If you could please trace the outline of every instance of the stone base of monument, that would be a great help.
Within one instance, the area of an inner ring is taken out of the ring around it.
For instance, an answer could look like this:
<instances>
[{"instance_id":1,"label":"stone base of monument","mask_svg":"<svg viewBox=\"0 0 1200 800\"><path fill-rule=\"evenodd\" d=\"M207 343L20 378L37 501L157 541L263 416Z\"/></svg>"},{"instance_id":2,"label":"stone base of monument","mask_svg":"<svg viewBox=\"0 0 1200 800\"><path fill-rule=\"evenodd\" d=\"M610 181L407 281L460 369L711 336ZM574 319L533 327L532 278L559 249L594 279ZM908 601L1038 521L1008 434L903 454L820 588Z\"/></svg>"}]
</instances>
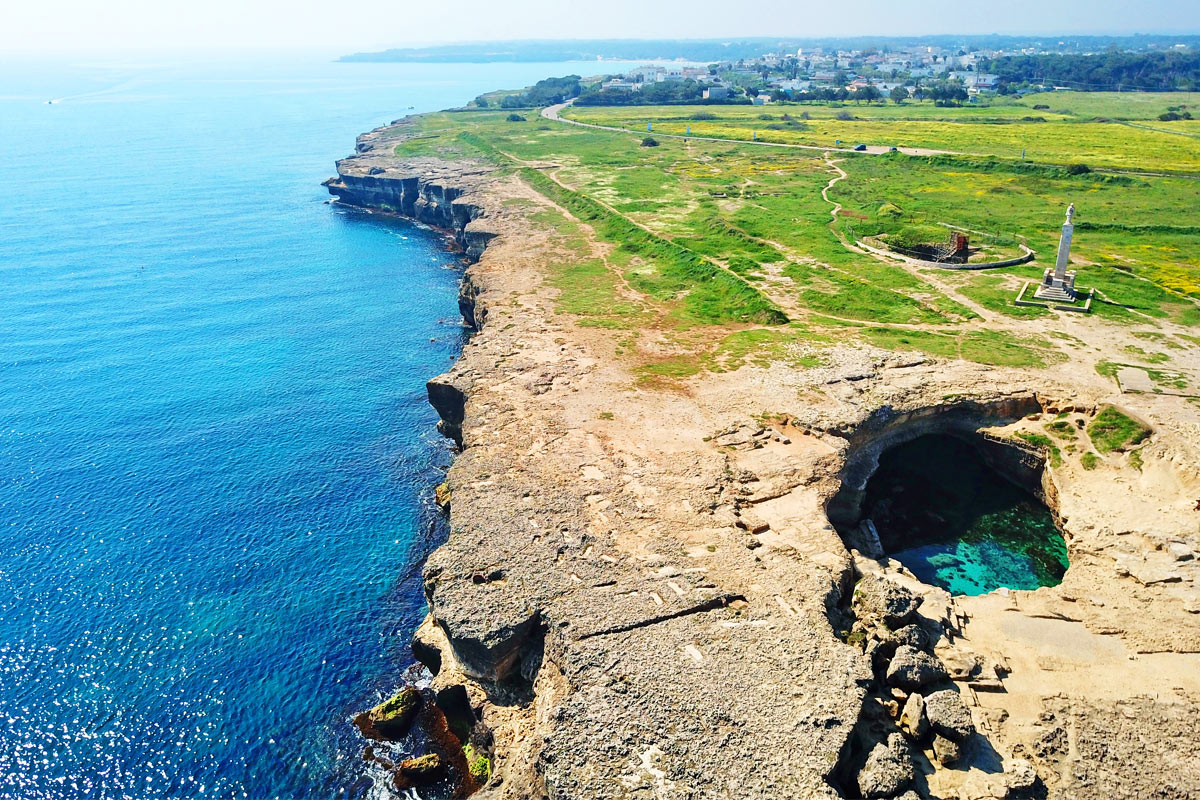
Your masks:
<instances>
[{"instance_id":1,"label":"stone base of monument","mask_svg":"<svg viewBox=\"0 0 1200 800\"><path fill-rule=\"evenodd\" d=\"M1042 307L1065 311L1088 313L1095 293L1095 289L1074 288L1074 273L1068 273L1070 278L1069 293L1066 285L1047 287L1044 282L1031 292L1032 281L1026 282L1014 301L1017 306Z\"/></svg>"},{"instance_id":2,"label":"stone base of monument","mask_svg":"<svg viewBox=\"0 0 1200 800\"><path fill-rule=\"evenodd\" d=\"M1042 281L1034 295L1035 299L1048 301L1072 303L1078 298L1075 288L1076 271L1067 271L1060 276L1055 269L1046 268Z\"/></svg>"}]
</instances>

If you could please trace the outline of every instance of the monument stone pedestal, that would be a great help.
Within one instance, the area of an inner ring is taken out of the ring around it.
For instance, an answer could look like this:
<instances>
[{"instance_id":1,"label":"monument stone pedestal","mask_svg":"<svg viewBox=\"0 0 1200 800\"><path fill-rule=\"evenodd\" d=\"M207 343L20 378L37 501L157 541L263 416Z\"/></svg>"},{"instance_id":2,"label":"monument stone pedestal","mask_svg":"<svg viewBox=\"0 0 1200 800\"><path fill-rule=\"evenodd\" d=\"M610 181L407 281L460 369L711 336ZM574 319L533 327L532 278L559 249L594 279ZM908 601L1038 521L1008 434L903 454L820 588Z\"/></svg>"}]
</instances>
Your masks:
<instances>
[{"instance_id":1,"label":"monument stone pedestal","mask_svg":"<svg viewBox=\"0 0 1200 800\"><path fill-rule=\"evenodd\" d=\"M1078 296L1075 288L1075 271L1065 271L1060 275L1056 269L1046 268L1042 281L1034 295L1035 299L1060 302L1074 302Z\"/></svg>"}]
</instances>

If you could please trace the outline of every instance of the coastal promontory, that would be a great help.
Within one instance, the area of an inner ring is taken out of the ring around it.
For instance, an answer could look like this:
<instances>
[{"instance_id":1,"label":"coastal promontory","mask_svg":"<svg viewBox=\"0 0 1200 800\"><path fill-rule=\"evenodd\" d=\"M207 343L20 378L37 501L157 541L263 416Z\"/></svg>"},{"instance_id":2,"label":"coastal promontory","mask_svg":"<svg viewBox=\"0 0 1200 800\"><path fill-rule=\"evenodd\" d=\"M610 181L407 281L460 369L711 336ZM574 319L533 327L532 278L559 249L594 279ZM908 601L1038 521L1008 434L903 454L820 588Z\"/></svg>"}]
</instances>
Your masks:
<instances>
[{"instance_id":1,"label":"coastal promontory","mask_svg":"<svg viewBox=\"0 0 1200 800\"><path fill-rule=\"evenodd\" d=\"M459 305L474 333L453 368L429 381L429 395L458 451L438 500L449 510L449 536L423 570L428 613L412 644L428 672L420 690L445 729L421 741L461 775L438 791L500 798L1183 797L1200 795L1200 563L1200 405L1199 291L1153 253L1153 219L1193 188L1187 177L1036 168L946 146L861 152L806 141L795 110L669 108L637 111L656 118L654 147L625 111L562 108L516 114L481 108L413 117L363 135L327 187L339 202L405 216L445 231L468 258ZM1054 262L1067 198L1079 209L1071 261L1080 287L1097 288L1088 314L1012 302ZM890 251L887 242L946 240L951 230L969 237L963 270ZM421 753L401 734L369 745L381 772Z\"/></svg>"}]
</instances>

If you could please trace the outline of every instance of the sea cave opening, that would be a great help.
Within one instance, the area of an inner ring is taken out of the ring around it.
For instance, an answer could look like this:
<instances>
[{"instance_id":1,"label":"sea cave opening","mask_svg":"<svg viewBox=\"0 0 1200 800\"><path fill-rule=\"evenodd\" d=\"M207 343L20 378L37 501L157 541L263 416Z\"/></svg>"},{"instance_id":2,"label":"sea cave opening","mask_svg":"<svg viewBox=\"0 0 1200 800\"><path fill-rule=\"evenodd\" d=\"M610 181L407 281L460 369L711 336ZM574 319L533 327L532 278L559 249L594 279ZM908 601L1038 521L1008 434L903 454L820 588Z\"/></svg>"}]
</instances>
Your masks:
<instances>
[{"instance_id":1,"label":"sea cave opening","mask_svg":"<svg viewBox=\"0 0 1200 800\"><path fill-rule=\"evenodd\" d=\"M881 450L877 466L861 489L851 491L857 512L838 526L845 540L865 553L896 559L923 582L946 589L953 595L980 595L1001 588L1028 590L1060 584L1068 565L1067 547L1053 510L1042 500L1042 463L1032 467L1027 453L1018 448L978 436L927 433Z\"/></svg>"}]
</instances>

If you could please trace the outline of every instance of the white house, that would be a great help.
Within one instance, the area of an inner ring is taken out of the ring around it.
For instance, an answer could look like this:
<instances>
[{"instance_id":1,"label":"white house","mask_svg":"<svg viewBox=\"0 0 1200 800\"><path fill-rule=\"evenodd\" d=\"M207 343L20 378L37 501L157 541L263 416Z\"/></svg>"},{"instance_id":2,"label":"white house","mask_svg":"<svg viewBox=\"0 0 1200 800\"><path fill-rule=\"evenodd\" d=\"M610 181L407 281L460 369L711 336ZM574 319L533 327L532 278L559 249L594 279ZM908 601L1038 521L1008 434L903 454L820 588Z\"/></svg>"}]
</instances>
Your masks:
<instances>
[{"instance_id":1,"label":"white house","mask_svg":"<svg viewBox=\"0 0 1200 800\"><path fill-rule=\"evenodd\" d=\"M808 80L796 79L777 79L770 82L771 86L776 87L784 91L799 91L807 88L812 83Z\"/></svg>"}]
</instances>

